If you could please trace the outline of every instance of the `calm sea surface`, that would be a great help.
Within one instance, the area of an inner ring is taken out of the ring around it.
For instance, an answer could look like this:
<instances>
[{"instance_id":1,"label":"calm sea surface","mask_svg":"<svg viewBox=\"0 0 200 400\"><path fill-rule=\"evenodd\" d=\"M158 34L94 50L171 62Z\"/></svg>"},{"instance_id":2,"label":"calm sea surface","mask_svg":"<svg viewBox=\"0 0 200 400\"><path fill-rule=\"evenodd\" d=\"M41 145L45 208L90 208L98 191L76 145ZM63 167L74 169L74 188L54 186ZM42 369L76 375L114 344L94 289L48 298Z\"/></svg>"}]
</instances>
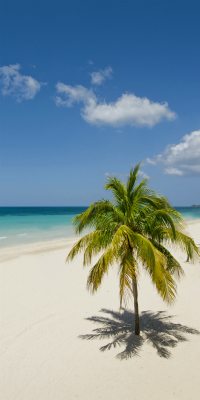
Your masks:
<instances>
[{"instance_id":1,"label":"calm sea surface","mask_svg":"<svg viewBox=\"0 0 200 400\"><path fill-rule=\"evenodd\" d=\"M26 243L37 242L54 239L64 238L64 237L68 238L74 236L74 230L72 224L72 220L74 216L85 210L85 207L0 207L0 247L8 246Z\"/></svg>"},{"instance_id":2,"label":"calm sea surface","mask_svg":"<svg viewBox=\"0 0 200 400\"><path fill-rule=\"evenodd\" d=\"M72 224L72 220L74 216L85 210L85 207L0 207L0 247L8 246L26 243L36 242L66 237L67 238L74 236L74 230ZM196 219L200 218L200 208L188 207L176 207L183 215L186 219Z\"/></svg>"}]
</instances>

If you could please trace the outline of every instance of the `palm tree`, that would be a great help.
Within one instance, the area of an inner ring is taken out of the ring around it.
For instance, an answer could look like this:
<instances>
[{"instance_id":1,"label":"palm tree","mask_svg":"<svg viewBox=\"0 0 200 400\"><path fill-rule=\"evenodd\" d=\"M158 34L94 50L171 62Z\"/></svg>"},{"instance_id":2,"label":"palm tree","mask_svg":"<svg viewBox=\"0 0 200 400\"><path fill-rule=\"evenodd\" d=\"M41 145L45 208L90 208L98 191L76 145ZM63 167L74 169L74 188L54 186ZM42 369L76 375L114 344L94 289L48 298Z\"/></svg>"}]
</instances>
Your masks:
<instances>
[{"instance_id":1,"label":"palm tree","mask_svg":"<svg viewBox=\"0 0 200 400\"><path fill-rule=\"evenodd\" d=\"M135 316L134 321L135 334L140 335L140 326L138 300L138 277L141 266L148 272L154 285L164 301L171 302L175 299L176 291L175 276L179 277L183 272L181 265L169 250L171 244L178 246L186 253L189 260L193 259L195 254L199 255L199 251L194 241L184 233L184 226L182 217L169 203L166 198L156 193L148 187L146 178L139 182L139 163L135 168L131 169L126 184L115 177L109 177L104 189L112 191L113 201L101 200L91 204L84 212L75 217L74 222L77 233L81 233L85 228L90 228L89 232L76 243L68 254L67 261L73 260L79 252L84 252L84 265L90 265L94 256L99 256L98 260L90 271L87 283L88 288L94 293L101 284L104 276L112 265L117 263L119 267L119 286L120 308L128 295L133 295Z\"/></svg>"}]
</instances>

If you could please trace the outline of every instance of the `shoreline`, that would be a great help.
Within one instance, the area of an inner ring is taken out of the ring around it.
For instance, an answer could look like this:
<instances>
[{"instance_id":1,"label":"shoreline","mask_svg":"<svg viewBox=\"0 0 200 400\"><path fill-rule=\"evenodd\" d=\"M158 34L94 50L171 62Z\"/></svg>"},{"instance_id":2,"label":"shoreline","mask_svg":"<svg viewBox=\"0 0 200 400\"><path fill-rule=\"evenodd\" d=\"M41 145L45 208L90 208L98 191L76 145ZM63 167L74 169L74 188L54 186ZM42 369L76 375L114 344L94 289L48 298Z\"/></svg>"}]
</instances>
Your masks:
<instances>
[{"instance_id":1,"label":"shoreline","mask_svg":"<svg viewBox=\"0 0 200 400\"><path fill-rule=\"evenodd\" d=\"M25 255L31 255L53 251L59 250L69 246L72 246L78 239L78 237L73 236L75 237L65 238L55 239L49 240L45 240L32 243L28 243L17 245L10 246L6 247L2 247L0 251L0 262L8 261Z\"/></svg>"},{"instance_id":2,"label":"shoreline","mask_svg":"<svg viewBox=\"0 0 200 400\"><path fill-rule=\"evenodd\" d=\"M34 242L27 242L16 245L14 244L10 246L0 247L0 263L11 259L20 257L24 255L35 254L59 250L73 245L80 237L80 236L73 235L75 236L57 238L55 239L45 239ZM195 229L197 226L197 230L200 223L200 219L185 219L186 231L190 229L191 225ZM198 244L200 244L200 234L199 236Z\"/></svg>"}]
</instances>

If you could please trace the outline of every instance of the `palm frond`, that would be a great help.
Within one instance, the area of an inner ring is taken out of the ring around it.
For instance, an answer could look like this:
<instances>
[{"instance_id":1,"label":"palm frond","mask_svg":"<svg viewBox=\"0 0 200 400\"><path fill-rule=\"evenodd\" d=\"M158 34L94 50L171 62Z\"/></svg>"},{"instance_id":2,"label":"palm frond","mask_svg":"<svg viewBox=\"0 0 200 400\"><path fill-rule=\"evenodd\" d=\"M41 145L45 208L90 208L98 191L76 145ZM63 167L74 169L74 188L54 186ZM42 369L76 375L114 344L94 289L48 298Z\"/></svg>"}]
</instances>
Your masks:
<instances>
[{"instance_id":1,"label":"palm frond","mask_svg":"<svg viewBox=\"0 0 200 400\"><path fill-rule=\"evenodd\" d=\"M171 254L169 250L168 250L162 245L158 243L154 242L153 241L154 246L165 256L166 264L166 268L172 275L177 277L180 278L184 273L184 271L177 259Z\"/></svg>"},{"instance_id":2,"label":"palm frond","mask_svg":"<svg viewBox=\"0 0 200 400\"><path fill-rule=\"evenodd\" d=\"M126 207L128 202L127 195L127 193L125 185L120 180L115 177L109 177L105 186L106 191L107 190L111 190L117 205L121 206Z\"/></svg>"},{"instance_id":3,"label":"palm frond","mask_svg":"<svg viewBox=\"0 0 200 400\"><path fill-rule=\"evenodd\" d=\"M174 301L176 289L175 277L180 277L183 272L181 265L171 253L169 245L176 245L187 254L188 260L194 260L195 256L200 256L200 251L193 239L185 233L183 219L180 213L173 208L165 197L150 189L145 178L138 182L139 164L130 171L126 184L115 177L109 177L105 189L112 191L113 201L103 200L92 203L85 211L74 218L75 231L80 233L86 228L93 231L80 238L68 254L67 261L72 260L79 253L83 252L83 265L92 264L93 257L100 257L89 273L88 282L88 287L92 292L96 291L101 284L103 277L114 263L119 263L119 280L120 304L132 292L132 280L138 278L138 267L143 266L149 274L153 283L161 297L168 302Z\"/></svg>"},{"instance_id":4,"label":"palm frond","mask_svg":"<svg viewBox=\"0 0 200 400\"><path fill-rule=\"evenodd\" d=\"M137 164L134 169L131 169L129 175L126 186L127 190L128 197L129 195L130 197L130 195L133 190L135 184L137 180L139 170L140 166L140 164Z\"/></svg>"},{"instance_id":5,"label":"palm frond","mask_svg":"<svg viewBox=\"0 0 200 400\"><path fill-rule=\"evenodd\" d=\"M75 217L73 221L75 228L77 233L81 233L85 228L90 227L95 227L98 220L104 215L110 211L113 211L113 205L110 201L106 200L101 200L99 201L91 204L86 210Z\"/></svg>"},{"instance_id":6,"label":"palm frond","mask_svg":"<svg viewBox=\"0 0 200 400\"><path fill-rule=\"evenodd\" d=\"M165 266L166 266L166 261L165 257L153 244L150 240L138 233L133 233L131 238L133 249L135 249L138 259L140 259L143 265L151 276L152 281L156 287L158 292L164 300L170 303L174 300L176 293L176 285L174 280L172 276Z\"/></svg>"},{"instance_id":7,"label":"palm frond","mask_svg":"<svg viewBox=\"0 0 200 400\"><path fill-rule=\"evenodd\" d=\"M131 251L129 249L122 259L120 266L119 275L119 285L120 291L119 289L120 301L120 309L122 306L122 302L124 301L125 302L128 297L132 294L132 280L137 278L137 265L135 260Z\"/></svg>"},{"instance_id":8,"label":"palm frond","mask_svg":"<svg viewBox=\"0 0 200 400\"><path fill-rule=\"evenodd\" d=\"M88 289L93 293L98 289L101 284L103 277L108 271L110 265L113 264L116 259L116 256L113 250L112 246L109 246L93 267L90 272L88 277L87 284Z\"/></svg>"},{"instance_id":9,"label":"palm frond","mask_svg":"<svg viewBox=\"0 0 200 400\"><path fill-rule=\"evenodd\" d=\"M101 243L104 238L105 240L105 235L100 231L96 230L89 233L80 239L72 248L68 254L66 260L67 262L71 261L81 252L89 245L92 243L94 247L94 252L96 247L96 251L98 251L99 247L101 250Z\"/></svg>"},{"instance_id":10,"label":"palm frond","mask_svg":"<svg viewBox=\"0 0 200 400\"><path fill-rule=\"evenodd\" d=\"M199 257L200 255L200 250L196 244L195 243L193 239L184 233L180 231L176 231L176 244L179 244L182 249L186 252L188 259L188 261L194 261L197 256Z\"/></svg>"},{"instance_id":11,"label":"palm frond","mask_svg":"<svg viewBox=\"0 0 200 400\"><path fill-rule=\"evenodd\" d=\"M160 209L155 211L154 211L151 216L152 220L152 225L157 226L159 229L159 225L161 227L165 226L171 228L171 230L174 240L176 237L176 226L174 221L168 209Z\"/></svg>"}]
</instances>

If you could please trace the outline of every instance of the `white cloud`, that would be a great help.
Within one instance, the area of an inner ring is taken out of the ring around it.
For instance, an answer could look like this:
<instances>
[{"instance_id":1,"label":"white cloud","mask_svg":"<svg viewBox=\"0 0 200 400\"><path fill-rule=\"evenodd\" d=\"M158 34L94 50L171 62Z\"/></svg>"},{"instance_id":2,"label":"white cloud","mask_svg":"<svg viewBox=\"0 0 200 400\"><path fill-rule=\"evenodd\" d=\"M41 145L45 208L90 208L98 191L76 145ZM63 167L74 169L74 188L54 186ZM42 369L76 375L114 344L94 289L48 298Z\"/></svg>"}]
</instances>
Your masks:
<instances>
[{"instance_id":1,"label":"white cloud","mask_svg":"<svg viewBox=\"0 0 200 400\"><path fill-rule=\"evenodd\" d=\"M100 86L99 85L103 84L104 81L112 76L112 72L113 72L111 67L108 67L102 70L96 71L95 71L90 74L91 76L91 84Z\"/></svg>"},{"instance_id":2,"label":"white cloud","mask_svg":"<svg viewBox=\"0 0 200 400\"><path fill-rule=\"evenodd\" d=\"M71 107L73 104L82 102L82 103L86 104L90 104L92 102L96 103L96 97L92 90L88 90L88 89L81 85L74 86L66 85L62 82L58 82L56 85L56 89L57 95L55 101L56 99L56 105L61 106Z\"/></svg>"},{"instance_id":3,"label":"white cloud","mask_svg":"<svg viewBox=\"0 0 200 400\"><path fill-rule=\"evenodd\" d=\"M181 176L183 175L183 171L180 170L180 169L173 167L168 167L170 168L165 168L165 170L166 174L170 175L174 175Z\"/></svg>"},{"instance_id":4,"label":"white cloud","mask_svg":"<svg viewBox=\"0 0 200 400\"><path fill-rule=\"evenodd\" d=\"M167 147L164 152L158 155L152 160L148 160L146 161L155 164L159 163L164 165L165 173L167 174L180 176L187 175L200 175L200 130L196 130L182 137L181 141L177 144L174 144Z\"/></svg>"},{"instance_id":5,"label":"white cloud","mask_svg":"<svg viewBox=\"0 0 200 400\"><path fill-rule=\"evenodd\" d=\"M56 88L57 93L56 100L56 104L59 106L64 106L69 107L76 103L81 103L83 106L81 110L81 114L84 120L91 124L99 125L120 126L128 125L149 126L153 126L157 124L163 119L172 120L176 117L176 114L169 108L167 103L162 103L154 102L146 98L142 98L132 94L123 94L114 102L106 103L108 102L101 102L97 97L93 90L80 85L76 86L65 85L64 83L57 83Z\"/></svg>"},{"instance_id":6,"label":"white cloud","mask_svg":"<svg viewBox=\"0 0 200 400\"><path fill-rule=\"evenodd\" d=\"M141 179L149 179L149 175L147 175L144 171L140 170L139 169L138 174Z\"/></svg>"},{"instance_id":7,"label":"white cloud","mask_svg":"<svg viewBox=\"0 0 200 400\"><path fill-rule=\"evenodd\" d=\"M155 159L147 158L146 160L147 164L155 165L156 164L156 160Z\"/></svg>"},{"instance_id":8,"label":"white cloud","mask_svg":"<svg viewBox=\"0 0 200 400\"><path fill-rule=\"evenodd\" d=\"M0 67L0 83L1 93L5 96L13 96L17 101L30 100L34 98L39 91L41 87L41 83L32 77L27 75L22 75L20 71L20 67L19 63L14 65L11 65Z\"/></svg>"},{"instance_id":9,"label":"white cloud","mask_svg":"<svg viewBox=\"0 0 200 400\"><path fill-rule=\"evenodd\" d=\"M153 102L146 98L142 98L138 97L133 94L122 94L115 102L109 103L100 103L90 104L85 107L83 111L83 115L85 120L93 124L104 124L114 126L130 125L134 125L153 126L160 122L163 118L170 119L174 119L175 116L173 112L170 111L167 104L162 104Z\"/></svg>"}]
</instances>

